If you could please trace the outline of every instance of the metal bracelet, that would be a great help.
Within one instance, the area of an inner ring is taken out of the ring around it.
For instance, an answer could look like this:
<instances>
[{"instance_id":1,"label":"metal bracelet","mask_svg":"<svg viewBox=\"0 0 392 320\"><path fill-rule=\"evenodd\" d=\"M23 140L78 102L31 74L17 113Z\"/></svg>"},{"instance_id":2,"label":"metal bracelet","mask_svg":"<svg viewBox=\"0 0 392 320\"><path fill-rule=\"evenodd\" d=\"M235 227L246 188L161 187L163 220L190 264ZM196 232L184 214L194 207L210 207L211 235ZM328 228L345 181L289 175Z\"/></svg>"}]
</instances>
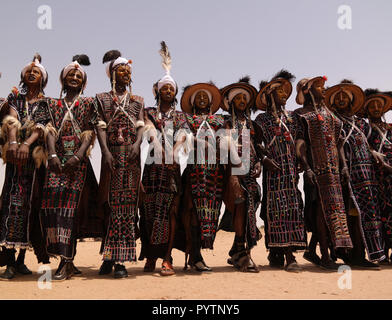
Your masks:
<instances>
[{"instance_id":1,"label":"metal bracelet","mask_svg":"<svg viewBox=\"0 0 392 320\"><path fill-rule=\"evenodd\" d=\"M18 142L16 141L12 141L8 143L10 144L8 145L18 144Z\"/></svg>"},{"instance_id":2,"label":"metal bracelet","mask_svg":"<svg viewBox=\"0 0 392 320\"><path fill-rule=\"evenodd\" d=\"M24 140L23 144L28 146L29 148L30 146L30 144L25 141Z\"/></svg>"}]
</instances>

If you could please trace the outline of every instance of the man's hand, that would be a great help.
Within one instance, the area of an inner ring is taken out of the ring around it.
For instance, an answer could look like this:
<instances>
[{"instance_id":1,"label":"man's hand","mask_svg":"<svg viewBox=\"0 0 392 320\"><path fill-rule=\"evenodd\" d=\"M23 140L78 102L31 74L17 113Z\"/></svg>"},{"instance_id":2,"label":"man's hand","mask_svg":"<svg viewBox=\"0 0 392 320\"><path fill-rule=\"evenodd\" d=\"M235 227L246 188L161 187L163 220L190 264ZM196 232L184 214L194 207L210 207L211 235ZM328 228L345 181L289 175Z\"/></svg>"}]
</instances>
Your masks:
<instances>
[{"instance_id":1,"label":"man's hand","mask_svg":"<svg viewBox=\"0 0 392 320\"><path fill-rule=\"evenodd\" d=\"M342 183L344 184L348 184L350 180L350 174L347 166L345 166L341 171L342 179Z\"/></svg>"},{"instance_id":2,"label":"man's hand","mask_svg":"<svg viewBox=\"0 0 392 320\"><path fill-rule=\"evenodd\" d=\"M63 170L66 174L71 174L78 166L80 162L80 160L73 156L69 159L68 160L64 165Z\"/></svg>"},{"instance_id":3,"label":"man's hand","mask_svg":"<svg viewBox=\"0 0 392 320\"><path fill-rule=\"evenodd\" d=\"M17 152L17 162L21 164L25 164L27 162L29 155L29 146L25 144L21 144L18 149Z\"/></svg>"},{"instance_id":4,"label":"man's hand","mask_svg":"<svg viewBox=\"0 0 392 320\"><path fill-rule=\"evenodd\" d=\"M108 151L103 153L103 166L108 169L112 172L114 171L115 165L115 161L110 151Z\"/></svg>"},{"instance_id":5,"label":"man's hand","mask_svg":"<svg viewBox=\"0 0 392 320\"><path fill-rule=\"evenodd\" d=\"M14 163L16 162L17 158L18 144L16 143L12 144L10 144L8 149L6 153L7 161L7 162Z\"/></svg>"},{"instance_id":6,"label":"man's hand","mask_svg":"<svg viewBox=\"0 0 392 320\"><path fill-rule=\"evenodd\" d=\"M268 171L277 172L281 171L281 169L277 163L274 160L267 157L266 156L263 160L263 165Z\"/></svg>"},{"instance_id":7,"label":"man's hand","mask_svg":"<svg viewBox=\"0 0 392 320\"><path fill-rule=\"evenodd\" d=\"M260 176L261 172L261 166L260 162L257 162L255 165L254 169L251 174L251 177L256 178L258 178Z\"/></svg>"},{"instance_id":8,"label":"man's hand","mask_svg":"<svg viewBox=\"0 0 392 320\"><path fill-rule=\"evenodd\" d=\"M140 144L133 144L130 149L129 154L129 161L134 161L139 157L140 153Z\"/></svg>"},{"instance_id":9,"label":"man's hand","mask_svg":"<svg viewBox=\"0 0 392 320\"><path fill-rule=\"evenodd\" d=\"M61 174L62 170L61 163L58 157L53 157L55 158L50 158L48 162L49 170L57 174Z\"/></svg>"},{"instance_id":10,"label":"man's hand","mask_svg":"<svg viewBox=\"0 0 392 320\"><path fill-rule=\"evenodd\" d=\"M310 168L305 171L305 176L312 186L315 186L317 183L316 175L315 174L312 170L312 168L311 170Z\"/></svg>"}]
</instances>

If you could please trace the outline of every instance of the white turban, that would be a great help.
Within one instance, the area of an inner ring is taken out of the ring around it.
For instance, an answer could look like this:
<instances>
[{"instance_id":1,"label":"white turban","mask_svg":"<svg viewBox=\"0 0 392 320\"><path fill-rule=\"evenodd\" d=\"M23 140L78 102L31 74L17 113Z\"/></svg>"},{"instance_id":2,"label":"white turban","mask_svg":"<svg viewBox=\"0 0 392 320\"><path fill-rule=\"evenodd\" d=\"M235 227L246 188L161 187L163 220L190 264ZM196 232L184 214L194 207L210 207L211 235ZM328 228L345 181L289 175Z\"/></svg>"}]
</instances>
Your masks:
<instances>
[{"instance_id":1,"label":"white turban","mask_svg":"<svg viewBox=\"0 0 392 320\"><path fill-rule=\"evenodd\" d=\"M231 102L236 95L241 93L245 94L247 102L248 104L250 100L250 96L249 92L244 89L240 88L236 88L231 90L228 95L228 102L231 103Z\"/></svg>"},{"instance_id":2,"label":"white turban","mask_svg":"<svg viewBox=\"0 0 392 320\"><path fill-rule=\"evenodd\" d=\"M132 68L130 60L128 60L122 57L118 57L114 62L111 61L107 63L106 68L106 72L108 77L111 78L111 74L113 69L118 65L122 64L129 65L129 66L131 69L132 72Z\"/></svg>"},{"instance_id":3,"label":"white turban","mask_svg":"<svg viewBox=\"0 0 392 320\"><path fill-rule=\"evenodd\" d=\"M177 85L175 81L170 75L169 73L165 73L167 74L159 80L158 85L158 93L163 86L167 84L171 84L173 87L173 88L177 89Z\"/></svg>"},{"instance_id":4,"label":"white turban","mask_svg":"<svg viewBox=\"0 0 392 320\"><path fill-rule=\"evenodd\" d=\"M67 75L70 71L75 69L80 71L82 73L84 80L83 90L84 90L87 84L87 76L85 71L82 67L77 61L74 61L72 62L64 68L60 76L60 81L62 84Z\"/></svg>"},{"instance_id":5,"label":"white turban","mask_svg":"<svg viewBox=\"0 0 392 320\"><path fill-rule=\"evenodd\" d=\"M28 69L32 66L38 67L40 69L43 79L44 84L47 80L48 76L46 69L40 63L38 59L36 58L34 61L26 65L23 69L21 73L23 79Z\"/></svg>"}]
</instances>

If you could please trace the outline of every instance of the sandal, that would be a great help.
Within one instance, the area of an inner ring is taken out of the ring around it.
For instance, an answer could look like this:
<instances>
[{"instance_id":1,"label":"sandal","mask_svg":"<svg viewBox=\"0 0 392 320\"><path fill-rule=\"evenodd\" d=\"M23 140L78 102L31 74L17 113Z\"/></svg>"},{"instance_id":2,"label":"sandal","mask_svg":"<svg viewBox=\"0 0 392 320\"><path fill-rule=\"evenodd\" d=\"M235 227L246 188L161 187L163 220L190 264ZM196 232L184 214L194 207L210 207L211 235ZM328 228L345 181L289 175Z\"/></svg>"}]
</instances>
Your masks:
<instances>
[{"instance_id":1,"label":"sandal","mask_svg":"<svg viewBox=\"0 0 392 320\"><path fill-rule=\"evenodd\" d=\"M154 272L156 267L156 263L157 259L151 259L147 258L144 268L144 272Z\"/></svg>"},{"instance_id":2,"label":"sandal","mask_svg":"<svg viewBox=\"0 0 392 320\"><path fill-rule=\"evenodd\" d=\"M163 276L170 276L175 274L172 264L168 261L163 261L160 273Z\"/></svg>"},{"instance_id":3,"label":"sandal","mask_svg":"<svg viewBox=\"0 0 392 320\"><path fill-rule=\"evenodd\" d=\"M242 272L246 272L250 263L250 257L246 251L246 250L242 251L241 251L233 255L232 260L234 267L241 271Z\"/></svg>"},{"instance_id":4,"label":"sandal","mask_svg":"<svg viewBox=\"0 0 392 320\"><path fill-rule=\"evenodd\" d=\"M298 265L296 261L293 262L285 266L285 270L288 272L293 272L297 273L303 271L303 269Z\"/></svg>"},{"instance_id":5,"label":"sandal","mask_svg":"<svg viewBox=\"0 0 392 320\"><path fill-rule=\"evenodd\" d=\"M205 264L204 260L200 260L202 261L199 261L194 264L194 268L198 271L201 272L212 271L212 269Z\"/></svg>"}]
</instances>

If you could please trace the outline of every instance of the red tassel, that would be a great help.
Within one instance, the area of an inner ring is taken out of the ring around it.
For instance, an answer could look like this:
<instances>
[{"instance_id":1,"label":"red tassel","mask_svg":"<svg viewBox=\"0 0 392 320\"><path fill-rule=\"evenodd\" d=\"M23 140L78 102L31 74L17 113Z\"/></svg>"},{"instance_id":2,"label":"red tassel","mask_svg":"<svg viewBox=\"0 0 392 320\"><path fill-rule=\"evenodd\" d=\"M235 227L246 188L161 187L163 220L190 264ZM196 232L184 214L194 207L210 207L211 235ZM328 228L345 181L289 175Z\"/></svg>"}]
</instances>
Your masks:
<instances>
[{"instance_id":1,"label":"red tassel","mask_svg":"<svg viewBox=\"0 0 392 320\"><path fill-rule=\"evenodd\" d=\"M79 100L77 100L75 104L76 107L80 106L79 105Z\"/></svg>"},{"instance_id":2,"label":"red tassel","mask_svg":"<svg viewBox=\"0 0 392 320\"><path fill-rule=\"evenodd\" d=\"M319 114L317 115L318 121L324 121L324 119L321 114Z\"/></svg>"},{"instance_id":3,"label":"red tassel","mask_svg":"<svg viewBox=\"0 0 392 320\"><path fill-rule=\"evenodd\" d=\"M58 100L57 105L59 107L63 106L62 105L61 100Z\"/></svg>"}]
</instances>

